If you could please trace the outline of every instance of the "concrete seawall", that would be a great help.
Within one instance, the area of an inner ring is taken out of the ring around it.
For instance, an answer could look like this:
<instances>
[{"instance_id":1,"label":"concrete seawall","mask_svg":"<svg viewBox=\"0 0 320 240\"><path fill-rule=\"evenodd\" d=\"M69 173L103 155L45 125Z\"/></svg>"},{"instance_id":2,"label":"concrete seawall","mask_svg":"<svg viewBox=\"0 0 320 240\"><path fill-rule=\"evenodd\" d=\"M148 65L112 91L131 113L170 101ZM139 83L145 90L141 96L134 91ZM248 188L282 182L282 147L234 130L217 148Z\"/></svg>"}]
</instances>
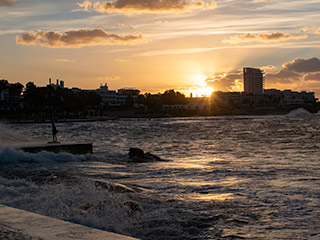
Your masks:
<instances>
[{"instance_id":1,"label":"concrete seawall","mask_svg":"<svg viewBox=\"0 0 320 240\"><path fill-rule=\"evenodd\" d=\"M72 240L76 239L81 240L81 239L92 240L135 240L136 238L129 237L80 225L61 220L56 219L14 208L5 206L0 204L0 239L41 240Z\"/></svg>"}]
</instances>

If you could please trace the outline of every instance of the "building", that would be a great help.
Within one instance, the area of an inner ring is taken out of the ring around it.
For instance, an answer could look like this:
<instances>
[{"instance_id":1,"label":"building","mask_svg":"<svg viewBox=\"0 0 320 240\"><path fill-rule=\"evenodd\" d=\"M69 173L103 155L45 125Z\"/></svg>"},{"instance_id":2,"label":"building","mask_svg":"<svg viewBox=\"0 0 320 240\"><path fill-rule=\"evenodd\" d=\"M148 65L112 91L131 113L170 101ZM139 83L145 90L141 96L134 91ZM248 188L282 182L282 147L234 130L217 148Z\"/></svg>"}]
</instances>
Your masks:
<instances>
[{"instance_id":1,"label":"building","mask_svg":"<svg viewBox=\"0 0 320 240\"><path fill-rule=\"evenodd\" d=\"M0 111L6 111L15 112L19 111L24 108L22 107L24 106L23 101L24 97L21 94L23 89L23 85L19 83L14 83L3 82L3 87L0 91Z\"/></svg>"},{"instance_id":2,"label":"building","mask_svg":"<svg viewBox=\"0 0 320 240\"><path fill-rule=\"evenodd\" d=\"M64 81L57 79L56 80L56 84L52 83L52 81L50 77L49 79L49 85L48 83L47 87L50 86L54 88L55 89L60 88L64 88Z\"/></svg>"},{"instance_id":3,"label":"building","mask_svg":"<svg viewBox=\"0 0 320 240\"><path fill-rule=\"evenodd\" d=\"M263 94L264 86L264 80L263 71L259 70L261 69L249 68L243 68L243 75L244 87L244 91L245 93L254 94Z\"/></svg>"},{"instance_id":4,"label":"building","mask_svg":"<svg viewBox=\"0 0 320 240\"><path fill-rule=\"evenodd\" d=\"M278 107L299 106L306 106L315 104L317 100L315 96L314 92L308 92L304 91L300 92L290 90L286 90L282 91L275 89L268 89L264 91L264 95L269 96L270 96L274 99L278 99Z\"/></svg>"},{"instance_id":5,"label":"building","mask_svg":"<svg viewBox=\"0 0 320 240\"><path fill-rule=\"evenodd\" d=\"M128 104L128 98L131 98L133 107L138 107L138 96L140 92L140 90L133 88L126 88L120 89L117 91L113 90L109 90L107 83L103 85L101 84L99 89L92 91L100 95L102 104L106 104L110 107L120 107L124 106Z\"/></svg>"}]
</instances>

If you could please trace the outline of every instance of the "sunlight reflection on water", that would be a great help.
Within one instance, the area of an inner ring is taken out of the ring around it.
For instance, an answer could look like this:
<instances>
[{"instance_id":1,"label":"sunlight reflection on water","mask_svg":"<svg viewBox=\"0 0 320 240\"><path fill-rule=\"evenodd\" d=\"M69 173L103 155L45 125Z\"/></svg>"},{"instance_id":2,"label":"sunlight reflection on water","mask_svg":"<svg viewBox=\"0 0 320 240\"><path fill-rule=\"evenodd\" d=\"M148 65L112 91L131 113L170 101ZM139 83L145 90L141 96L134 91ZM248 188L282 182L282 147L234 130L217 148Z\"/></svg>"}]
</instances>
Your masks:
<instances>
[{"instance_id":1,"label":"sunlight reflection on water","mask_svg":"<svg viewBox=\"0 0 320 240\"><path fill-rule=\"evenodd\" d=\"M319 116L297 119L275 116L267 117L236 117L167 119L139 120L134 119L102 122L78 123L58 123L61 139L71 141L81 140L93 142L95 151L92 157L84 158L76 156L72 157L73 162L63 162L64 154L50 155L39 154L32 157L32 162L24 163L30 156L13 150L0 152L0 159L10 154L12 165L5 163L0 166L0 201L29 210L87 224L91 226L135 236L144 239L228 239L228 234L234 238L269 239L320 239L319 218L320 167L319 163L320 147L320 133ZM129 161L127 154L129 147L139 147L160 157L167 161L159 162L135 163ZM25 125L16 125L11 126L29 139L47 136L48 126L43 124ZM130 193L115 194L104 189L95 189L95 180L109 182L133 189ZM46 158L51 156L53 160L48 164Z\"/></svg>"}]
</instances>

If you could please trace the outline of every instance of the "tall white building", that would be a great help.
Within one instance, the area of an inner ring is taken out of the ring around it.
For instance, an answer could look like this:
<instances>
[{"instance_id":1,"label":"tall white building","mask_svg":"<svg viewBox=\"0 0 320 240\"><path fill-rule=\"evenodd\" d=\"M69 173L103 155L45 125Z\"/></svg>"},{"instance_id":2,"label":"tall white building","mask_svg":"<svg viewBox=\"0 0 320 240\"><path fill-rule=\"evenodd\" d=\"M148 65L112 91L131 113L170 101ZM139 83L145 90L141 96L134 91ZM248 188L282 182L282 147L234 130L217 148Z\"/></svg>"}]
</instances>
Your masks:
<instances>
[{"instance_id":1,"label":"tall white building","mask_svg":"<svg viewBox=\"0 0 320 240\"><path fill-rule=\"evenodd\" d=\"M245 93L256 94L263 94L264 84L264 80L263 71L259 70L261 69L250 68L246 67L247 68L243 68L243 75L244 87L244 91Z\"/></svg>"}]
</instances>

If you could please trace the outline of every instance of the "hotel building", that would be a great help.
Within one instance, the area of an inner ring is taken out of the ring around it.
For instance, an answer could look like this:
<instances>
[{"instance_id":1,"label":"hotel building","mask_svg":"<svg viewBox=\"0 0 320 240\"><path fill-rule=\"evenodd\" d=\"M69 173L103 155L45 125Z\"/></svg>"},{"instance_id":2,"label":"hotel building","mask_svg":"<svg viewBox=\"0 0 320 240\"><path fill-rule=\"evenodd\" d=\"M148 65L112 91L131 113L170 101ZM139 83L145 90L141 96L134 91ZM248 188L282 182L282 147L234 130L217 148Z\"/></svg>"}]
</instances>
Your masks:
<instances>
[{"instance_id":1,"label":"hotel building","mask_svg":"<svg viewBox=\"0 0 320 240\"><path fill-rule=\"evenodd\" d=\"M243 75L244 87L244 91L245 93L254 94L263 94L264 82L264 78L263 73L264 72L259 69L251 68L243 68Z\"/></svg>"}]
</instances>

